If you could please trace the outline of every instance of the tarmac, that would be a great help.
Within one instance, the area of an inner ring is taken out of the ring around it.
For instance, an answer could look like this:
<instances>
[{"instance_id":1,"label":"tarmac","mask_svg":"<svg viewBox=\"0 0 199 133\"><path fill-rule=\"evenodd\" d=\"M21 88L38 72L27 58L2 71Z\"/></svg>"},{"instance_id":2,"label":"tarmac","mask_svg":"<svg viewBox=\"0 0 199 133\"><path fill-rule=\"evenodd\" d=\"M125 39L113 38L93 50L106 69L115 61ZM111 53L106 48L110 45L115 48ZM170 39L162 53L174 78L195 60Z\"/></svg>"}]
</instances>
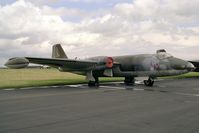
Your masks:
<instances>
[{"instance_id":1,"label":"tarmac","mask_svg":"<svg viewBox=\"0 0 199 133\"><path fill-rule=\"evenodd\" d=\"M0 133L62 133L60 132L69 133L199 133L199 78L191 78L193 79L165 80L155 82L154 87L145 87L141 82L137 82L134 87L130 86L126 87L123 83L109 83L103 84L98 88L90 88L85 85L77 85L42 87L37 88L5 89L0 90Z\"/></svg>"}]
</instances>

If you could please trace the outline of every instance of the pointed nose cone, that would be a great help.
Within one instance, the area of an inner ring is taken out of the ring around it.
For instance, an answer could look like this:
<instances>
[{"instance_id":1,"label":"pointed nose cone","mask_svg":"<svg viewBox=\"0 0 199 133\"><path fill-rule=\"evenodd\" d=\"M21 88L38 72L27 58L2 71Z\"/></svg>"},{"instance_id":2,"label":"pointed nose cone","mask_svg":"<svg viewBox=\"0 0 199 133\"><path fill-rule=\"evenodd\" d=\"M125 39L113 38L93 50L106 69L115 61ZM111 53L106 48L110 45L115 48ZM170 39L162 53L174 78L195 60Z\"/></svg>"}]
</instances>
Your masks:
<instances>
[{"instance_id":1,"label":"pointed nose cone","mask_svg":"<svg viewBox=\"0 0 199 133\"><path fill-rule=\"evenodd\" d=\"M9 61L8 61L3 65L7 67L8 67L9 63Z\"/></svg>"},{"instance_id":2,"label":"pointed nose cone","mask_svg":"<svg viewBox=\"0 0 199 133\"><path fill-rule=\"evenodd\" d=\"M188 62L187 61L186 69L189 71L194 71L195 69L195 67L192 63Z\"/></svg>"},{"instance_id":3,"label":"pointed nose cone","mask_svg":"<svg viewBox=\"0 0 199 133\"><path fill-rule=\"evenodd\" d=\"M9 68L10 68L10 67L13 63L12 59L7 60L9 61L5 61L7 62L3 65L5 66Z\"/></svg>"}]
</instances>

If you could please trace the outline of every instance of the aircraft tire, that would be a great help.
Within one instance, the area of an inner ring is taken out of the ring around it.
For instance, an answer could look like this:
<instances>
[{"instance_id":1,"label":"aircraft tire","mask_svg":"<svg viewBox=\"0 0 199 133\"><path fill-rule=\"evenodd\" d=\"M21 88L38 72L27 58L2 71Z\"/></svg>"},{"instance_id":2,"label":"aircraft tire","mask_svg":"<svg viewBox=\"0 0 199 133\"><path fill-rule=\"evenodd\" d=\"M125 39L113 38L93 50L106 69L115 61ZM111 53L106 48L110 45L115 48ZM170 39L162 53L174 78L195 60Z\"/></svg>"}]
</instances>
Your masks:
<instances>
[{"instance_id":1,"label":"aircraft tire","mask_svg":"<svg viewBox=\"0 0 199 133\"><path fill-rule=\"evenodd\" d=\"M154 80L150 78L148 80L144 80L145 87L146 86L152 87L154 83Z\"/></svg>"},{"instance_id":2,"label":"aircraft tire","mask_svg":"<svg viewBox=\"0 0 199 133\"><path fill-rule=\"evenodd\" d=\"M133 77L125 77L124 83L126 84L124 85L134 85L135 83L135 78Z\"/></svg>"},{"instance_id":3,"label":"aircraft tire","mask_svg":"<svg viewBox=\"0 0 199 133\"><path fill-rule=\"evenodd\" d=\"M88 84L89 87L98 87L99 86L99 82L93 81L89 81Z\"/></svg>"}]
</instances>

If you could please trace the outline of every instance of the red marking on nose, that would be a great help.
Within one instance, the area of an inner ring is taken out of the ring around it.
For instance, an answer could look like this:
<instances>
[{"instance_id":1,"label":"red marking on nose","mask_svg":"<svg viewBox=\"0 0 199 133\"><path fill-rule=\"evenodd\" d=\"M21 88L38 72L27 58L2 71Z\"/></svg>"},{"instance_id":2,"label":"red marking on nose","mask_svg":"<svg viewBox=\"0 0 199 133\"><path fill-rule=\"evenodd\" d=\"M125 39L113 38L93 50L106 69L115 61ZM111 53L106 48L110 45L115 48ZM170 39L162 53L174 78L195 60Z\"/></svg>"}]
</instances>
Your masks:
<instances>
[{"instance_id":1,"label":"red marking on nose","mask_svg":"<svg viewBox=\"0 0 199 133\"><path fill-rule=\"evenodd\" d=\"M157 63L155 63L151 62L151 66L152 68L153 66L154 70L158 70L160 67L161 66Z\"/></svg>"}]
</instances>

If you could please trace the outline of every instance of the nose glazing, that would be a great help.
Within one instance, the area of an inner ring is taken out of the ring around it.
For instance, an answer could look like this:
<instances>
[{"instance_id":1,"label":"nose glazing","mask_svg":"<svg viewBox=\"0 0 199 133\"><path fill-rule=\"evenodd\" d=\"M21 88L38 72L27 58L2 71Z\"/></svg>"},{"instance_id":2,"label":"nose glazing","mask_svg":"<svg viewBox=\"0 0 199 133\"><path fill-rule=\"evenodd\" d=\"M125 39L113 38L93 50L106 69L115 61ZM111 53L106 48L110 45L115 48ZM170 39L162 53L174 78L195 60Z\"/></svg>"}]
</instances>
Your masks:
<instances>
[{"instance_id":1,"label":"nose glazing","mask_svg":"<svg viewBox=\"0 0 199 133\"><path fill-rule=\"evenodd\" d=\"M186 66L186 69L189 71L194 71L195 69L195 67L192 63L188 62Z\"/></svg>"}]
</instances>

